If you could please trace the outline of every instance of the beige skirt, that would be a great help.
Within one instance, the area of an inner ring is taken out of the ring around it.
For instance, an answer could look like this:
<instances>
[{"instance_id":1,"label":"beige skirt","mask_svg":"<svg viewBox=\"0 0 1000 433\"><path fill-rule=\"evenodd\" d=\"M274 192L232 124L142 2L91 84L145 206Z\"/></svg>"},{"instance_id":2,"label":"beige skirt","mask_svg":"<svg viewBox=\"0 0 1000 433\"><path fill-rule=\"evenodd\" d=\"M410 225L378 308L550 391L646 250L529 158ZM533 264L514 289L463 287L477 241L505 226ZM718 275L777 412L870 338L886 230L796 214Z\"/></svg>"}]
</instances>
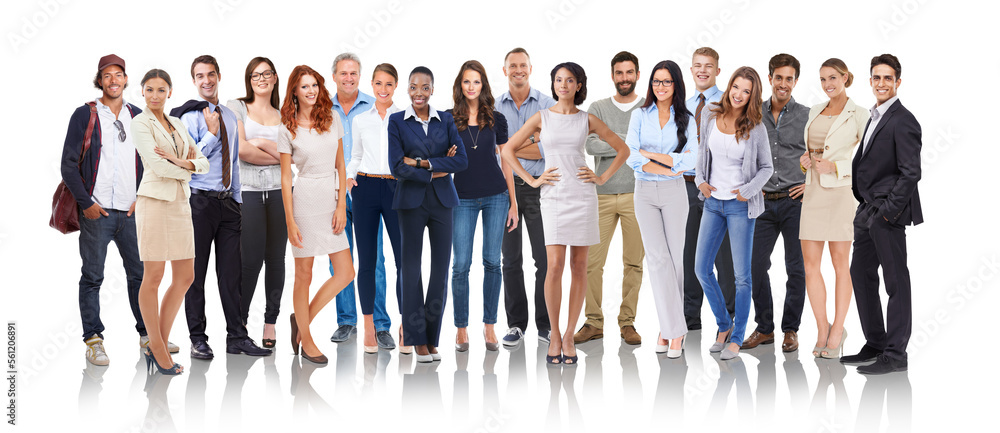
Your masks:
<instances>
[{"instance_id":1,"label":"beige skirt","mask_svg":"<svg viewBox=\"0 0 1000 433\"><path fill-rule=\"evenodd\" d=\"M840 187L827 188L820 185L819 173L815 170L811 170L813 177L810 184L806 185L802 200L800 227L800 239L816 241L854 241L853 221L858 204L849 185Z\"/></svg>"},{"instance_id":2,"label":"beige skirt","mask_svg":"<svg viewBox=\"0 0 1000 433\"><path fill-rule=\"evenodd\" d=\"M166 201L138 195L136 203L136 225L139 255L142 261L168 261L195 258L193 225L190 205L181 182L177 182L176 200L172 201Z\"/></svg>"}]
</instances>

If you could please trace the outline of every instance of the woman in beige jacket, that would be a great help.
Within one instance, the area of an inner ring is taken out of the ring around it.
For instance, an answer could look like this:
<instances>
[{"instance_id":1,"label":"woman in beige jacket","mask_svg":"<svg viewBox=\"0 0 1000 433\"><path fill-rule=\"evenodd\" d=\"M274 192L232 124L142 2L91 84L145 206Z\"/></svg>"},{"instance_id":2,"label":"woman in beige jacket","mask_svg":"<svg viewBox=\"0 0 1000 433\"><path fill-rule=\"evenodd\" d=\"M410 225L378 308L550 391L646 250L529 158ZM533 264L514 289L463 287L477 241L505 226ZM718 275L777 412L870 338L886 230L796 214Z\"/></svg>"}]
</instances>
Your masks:
<instances>
[{"instance_id":1,"label":"woman in beige jacket","mask_svg":"<svg viewBox=\"0 0 1000 433\"><path fill-rule=\"evenodd\" d=\"M845 89L851 85L854 77L842 60L831 58L822 64L820 71L820 84L830 99L811 108L804 132L807 150L799 160L806 174L805 189L803 197L800 226L800 238L805 268L807 293L817 322L818 338L813 353L816 357L839 358L846 333L844 326L853 288L850 273L849 258L853 234L853 220L857 206L851 187L851 168L854 149L863 136L869 113L849 99ZM827 242L836 276L835 291L835 315L832 325L828 320L826 310L826 290L821 270L823 247Z\"/></svg>"},{"instance_id":2,"label":"woman in beige jacket","mask_svg":"<svg viewBox=\"0 0 1000 433\"><path fill-rule=\"evenodd\" d=\"M131 127L135 146L143 162L144 173L137 192L136 212L137 218L136 226L140 259L144 262L143 280L139 292L139 306L150 340L146 353L148 369L154 364L162 374L175 375L182 371L183 367L173 362L166 345L170 330L184 296L194 277L194 235L189 202L190 190L188 184L192 173L206 173L209 169L209 161L199 150L179 119L165 115L164 106L171 93L171 79L165 71L153 68L142 78L142 91L147 105L145 110L134 118ZM164 295L162 305L158 306L158 288L163 276L166 261L171 261L172 280Z\"/></svg>"}]
</instances>

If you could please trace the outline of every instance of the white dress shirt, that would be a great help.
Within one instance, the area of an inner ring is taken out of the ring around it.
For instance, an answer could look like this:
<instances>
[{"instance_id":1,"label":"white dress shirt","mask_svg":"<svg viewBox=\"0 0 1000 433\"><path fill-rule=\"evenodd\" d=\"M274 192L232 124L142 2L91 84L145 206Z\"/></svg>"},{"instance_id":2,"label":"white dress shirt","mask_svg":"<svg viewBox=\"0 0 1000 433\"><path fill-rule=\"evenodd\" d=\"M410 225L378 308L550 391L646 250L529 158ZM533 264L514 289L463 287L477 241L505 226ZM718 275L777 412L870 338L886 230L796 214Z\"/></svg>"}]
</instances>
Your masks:
<instances>
[{"instance_id":1,"label":"white dress shirt","mask_svg":"<svg viewBox=\"0 0 1000 433\"><path fill-rule=\"evenodd\" d=\"M391 175L388 159L388 135L387 128L390 115L402 110L393 104L387 108L384 120L379 114L375 105L370 109L357 115L353 120L352 128L354 140L350 162L347 166L347 178L356 178L358 172L376 175Z\"/></svg>"},{"instance_id":2,"label":"white dress shirt","mask_svg":"<svg viewBox=\"0 0 1000 433\"><path fill-rule=\"evenodd\" d=\"M864 144L862 156L866 152L867 152L873 132L890 106L898 100L898 96L894 96L882 104L874 106L870 109L871 117L871 121L865 134L863 142Z\"/></svg>"},{"instance_id":3,"label":"white dress shirt","mask_svg":"<svg viewBox=\"0 0 1000 433\"><path fill-rule=\"evenodd\" d=\"M136 150L131 138L131 125L132 117L125 100L117 117L110 108L97 99L96 104L97 112L100 123L101 145L100 160L93 190L92 197L102 208L128 211L136 199ZM124 141L119 140L119 129L114 126L116 120L121 121L126 136Z\"/></svg>"}]
</instances>

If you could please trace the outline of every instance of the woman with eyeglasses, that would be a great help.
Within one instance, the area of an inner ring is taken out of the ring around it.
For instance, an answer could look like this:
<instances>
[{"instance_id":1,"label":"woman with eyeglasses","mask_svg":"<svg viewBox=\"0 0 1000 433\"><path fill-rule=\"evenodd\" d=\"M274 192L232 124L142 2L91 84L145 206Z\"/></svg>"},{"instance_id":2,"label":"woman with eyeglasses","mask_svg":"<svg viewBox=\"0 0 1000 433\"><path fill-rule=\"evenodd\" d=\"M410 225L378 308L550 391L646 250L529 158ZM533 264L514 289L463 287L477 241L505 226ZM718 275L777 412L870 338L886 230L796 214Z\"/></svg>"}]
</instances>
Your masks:
<instances>
[{"instance_id":1,"label":"woman with eyeglasses","mask_svg":"<svg viewBox=\"0 0 1000 433\"><path fill-rule=\"evenodd\" d=\"M483 281L483 334L487 350L496 351L499 347L494 328L497 318L502 277L501 268L501 249L505 225L510 230L516 228L518 222L516 198L508 192L513 190L513 174L506 164L498 160L499 149L507 142L507 122L505 117L494 109L494 101L485 70L480 62L471 59L462 65L453 85L454 107L452 111L469 160L467 169L455 174L454 181L460 202L454 209L454 261L452 277L452 287L455 304L453 308L456 329L456 350L463 352L469 349L468 325L469 309L469 278L477 220L482 211L483 229L482 259L484 268Z\"/></svg>"},{"instance_id":2,"label":"woman with eyeglasses","mask_svg":"<svg viewBox=\"0 0 1000 433\"><path fill-rule=\"evenodd\" d=\"M141 82L146 108L132 120L131 131L136 149L140 156L144 169L143 176L137 191L136 212L136 227L139 255L143 263L143 277L138 296L139 307L148 332L149 342L144 352L148 369L154 368L164 375L179 375L184 368L173 361L168 351L167 340L174 320L186 293L194 279L194 232L189 201L190 193L189 183L192 173L202 174L209 172L209 161L199 150L180 119L164 114L165 103L172 93L172 83L169 75L164 70L154 69L146 73ZM157 290L164 275L167 260L171 262L172 280L160 302Z\"/></svg>"},{"instance_id":3,"label":"woman with eyeglasses","mask_svg":"<svg viewBox=\"0 0 1000 433\"><path fill-rule=\"evenodd\" d=\"M627 164L635 170L635 213L646 254L647 267L659 323L660 333L656 347L656 353L666 352L669 358L680 358L687 329L683 308L683 256L686 223L689 205L683 173L693 168L697 159L697 126L685 103L685 88L680 68L675 62L667 60L658 63L653 67L644 106L632 112L628 133L625 140L630 150Z\"/></svg>"},{"instance_id":4,"label":"woman with eyeglasses","mask_svg":"<svg viewBox=\"0 0 1000 433\"><path fill-rule=\"evenodd\" d=\"M246 96L228 102L227 106L237 114L240 139L239 149L241 190L243 204L241 208L242 221L241 240L242 269L241 316L244 325L248 323L249 311L262 265L264 269L265 308L262 347L272 348L276 345L275 328L285 277L285 255L287 236L282 198L279 156L276 143L281 124L280 103L277 74L273 63L265 57L255 57L248 64L245 74Z\"/></svg>"},{"instance_id":5,"label":"woman with eyeglasses","mask_svg":"<svg viewBox=\"0 0 1000 433\"><path fill-rule=\"evenodd\" d=\"M721 352L720 360L737 358L742 343L749 314L751 295L751 258L755 220L764 210L762 187L774 172L766 128L762 122L762 85L758 73L752 68L744 66L737 69L732 75L721 101L706 106L702 111L695 183L700 191L699 196L705 203L699 231L695 261L695 272L717 321L719 331L709 352ZM717 279L713 271L714 263L724 236L728 232L730 238L736 285L735 306L735 318L730 317Z\"/></svg>"}]
</instances>

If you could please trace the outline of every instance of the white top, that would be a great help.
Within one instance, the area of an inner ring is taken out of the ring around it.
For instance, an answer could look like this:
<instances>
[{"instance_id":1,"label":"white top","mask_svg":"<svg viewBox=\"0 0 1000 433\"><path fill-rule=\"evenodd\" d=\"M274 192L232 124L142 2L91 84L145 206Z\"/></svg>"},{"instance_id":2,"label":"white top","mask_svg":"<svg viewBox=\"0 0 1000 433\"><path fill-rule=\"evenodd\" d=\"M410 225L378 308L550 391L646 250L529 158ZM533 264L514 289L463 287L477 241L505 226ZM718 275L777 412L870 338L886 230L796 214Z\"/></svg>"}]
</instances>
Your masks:
<instances>
[{"instance_id":1,"label":"white top","mask_svg":"<svg viewBox=\"0 0 1000 433\"><path fill-rule=\"evenodd\" d=\"M441 120L436 110L428 104L429 114L427 120L423 120L417 116L414 109L412 105L407 106L405 110L404 116L404 120L413 117L416 121L422 125L423 130L427 135L428 131L429 125L431 119L436 119Z\"/></svg>"},{"instance_id":2,"label":"white top","mask_svg":"<svg viewBox=\"0 0 1000 433\"><path fill-rule=\"evenodd\" d=\"M101 144L100 160L93 190L92 197L102 208L128 211L136 199L137 182L136 177L136 150L132 141L131 130L132 117L124 98L122 107L117 118L108 106L104 105L98 97L95 103L100 124ZM124 141L119 140L120 131L114 124L116 120L120 121L126 136Z\"/></svg>"},{"instance_id":3,"label":"white top","mask_svg":"<svg viewBox=\"0 0 1000 433\"><path fill-rule=\"evenodd\" d=\"M373 103L372 108L357 115L353 120L352 130L354 139L350 161L347 167L347 178L356 178L358 172L381 175L391 175L388 159L388 137L387 128L390 115L402 110L393 104L387 108L384 120L379 114L377 108Z\"/></svg>"},{"instance_id":4,"label":"white top","mask_svg":"<svg viewBox=\"0 0 1000 433\"><path fill-rule=\"evenodd\" d=\"M240 160L241 176L242 191L252 191L259 192L280 189L280 164L266 165L256 165ZM269 126L258 123L248 116L244 120L245 135L247 139L262 138L277 142L281 124Z\"/></svg>"},{"instance_id":5,"label":"white top","mask_svg":"<svg viewBox=\"0 0 1000 433\"><path fill-rule=\"evenodd\" d=\"M881 119L890 106L898 100L898 96L894 96L882 104L874 106L870 109L871 117L870 123L863 139L862 156L868 149L870 140L874 130L875 130Z\"/></svg>"},{"instance_id":6,"label":"white top","mask_svg":"<svg viewBox=\"0 0 1000 433\"><path fill-rule=\"evenodd\" d=\"M625 103L621 103L617 101L613 96L611 101L616 107L622 111L627 113L632 107L639 103L642 98L637 97L631 102Z\"/></svg>"},{"instance_id":7,"label":"white top","mask_svg":"<svg viewBox=\"0 0 1000 433\"><path fill-rule=\"evenodd\" d=\"M711 196L719 200L730 200L736 198L736 193L731 192L742 186L741 174L744 152L743 146L748 145L745 143L741 145L737 142L735 134L725 134L719 130L717 122L713 121L714 133L710 135L708 144L711 154L711 180L709 184L718 190L712 192Z\"/></svg>"}]
</instances>

